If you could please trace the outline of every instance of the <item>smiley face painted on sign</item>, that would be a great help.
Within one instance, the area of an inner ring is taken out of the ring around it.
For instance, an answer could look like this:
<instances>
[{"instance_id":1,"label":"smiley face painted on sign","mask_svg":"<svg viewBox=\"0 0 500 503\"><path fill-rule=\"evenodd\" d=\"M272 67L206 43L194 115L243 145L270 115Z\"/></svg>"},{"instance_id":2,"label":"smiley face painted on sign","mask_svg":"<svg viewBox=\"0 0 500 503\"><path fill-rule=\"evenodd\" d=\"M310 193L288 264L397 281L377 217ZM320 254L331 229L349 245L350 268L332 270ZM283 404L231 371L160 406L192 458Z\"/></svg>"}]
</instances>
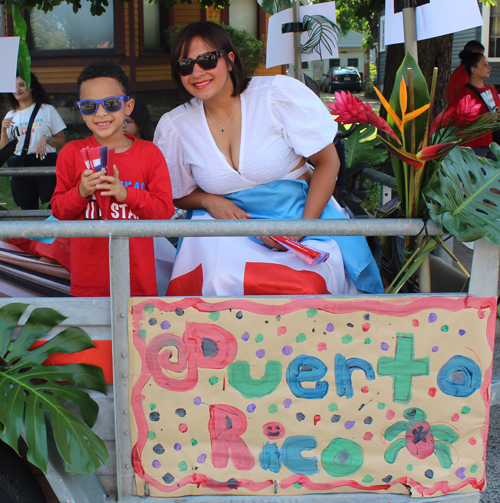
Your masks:
<instances>
[{"instance_id":1,"label":"smiley face painted on sign","mask_svg":"<svg viewBox=\"0 0 500 503\"><path fill-rule=\"evenodd\" d=\"M266 423L263 427L263 432L264 436L265 436L271 440L280 439L285 435L286 431L285 427L281 423L276 421Z\"/></svg>"}]
</instances>

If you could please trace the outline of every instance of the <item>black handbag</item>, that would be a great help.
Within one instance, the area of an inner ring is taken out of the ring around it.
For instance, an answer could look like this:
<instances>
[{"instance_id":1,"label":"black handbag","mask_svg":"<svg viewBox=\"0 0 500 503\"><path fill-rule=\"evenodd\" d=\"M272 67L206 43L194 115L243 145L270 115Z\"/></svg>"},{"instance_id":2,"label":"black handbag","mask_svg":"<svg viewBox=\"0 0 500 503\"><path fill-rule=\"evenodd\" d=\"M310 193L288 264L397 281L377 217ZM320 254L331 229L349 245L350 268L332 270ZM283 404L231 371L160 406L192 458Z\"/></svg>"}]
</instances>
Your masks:
<instances>
[{"instance_id":1,"label":"black handbag","mask_svg":"<svg viewBox=\"0 0 500 503\"><path fill-rule=\"evenodd\" d=\"M0 167L1 167L7 162L8 158L14 154L16 148L17 142L17 138L13 140L12 140L5 146L0 150Z\"/></svg>"},{"instance_id":2,"label":"black handbag","mask_svg":"<svg viewBox=\"0 0 500 503\"><path fill-rule=\"evenodd\" d=\"M19 158L16 163L16 167L20 167L24 166L24 161L28 152L31 135L32 127L37 114L40 109L41 105L37 103L30 117L24 141L22 152L20 156L14 156ZM0 168L8 159L13 156L16 149L17 143L19 139L15 138L8 143L4 148L0 150ZM9 161L9 166L11 167Z\"/></svg>"}]
</instances>

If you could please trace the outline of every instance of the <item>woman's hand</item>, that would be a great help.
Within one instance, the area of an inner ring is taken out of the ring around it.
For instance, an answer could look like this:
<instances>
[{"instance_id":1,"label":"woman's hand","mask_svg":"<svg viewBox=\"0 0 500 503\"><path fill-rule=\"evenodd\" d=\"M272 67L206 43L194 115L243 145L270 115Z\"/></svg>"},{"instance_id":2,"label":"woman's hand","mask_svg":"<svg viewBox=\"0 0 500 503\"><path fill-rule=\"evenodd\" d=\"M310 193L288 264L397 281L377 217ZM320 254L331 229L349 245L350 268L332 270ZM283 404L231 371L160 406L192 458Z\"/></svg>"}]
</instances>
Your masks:
<instances>
[{"instance_id":1,"label":"woman's hand","mask_svg":"<svg viewBox=\"0 0 500 503\"><path fill-rule=\"evenodd\" d=\"M119 176L119 172L115 164L113 167L113 175L100 175L98 180L98 184L96 185L96 189L102 190L101 195L104 196L112 196L120 203L124 202L127 196L128 192L126 188L120 181Z\"/></svg>"},{"instance_id":2,"label":"woman's hand","mask_svg":"<svg viewBox=\"0 0 500 503\"><path fill-rule=\"evenodd\" d=\"M248 219L252 217L231 201L221 196L213 195L209 195L213 197L206 198L205 209L216 219Z\"/></svg>"},{"instance_id":3,"label":"woman's hand","mask_svg":"<svg viewBox=\"0 0 500 503\"><path fill-rule=\"evenodd\" d=\"M35 153L36 157L42 159L43 161L47 153L47 145L50 139L46 136L42 136L38 142L36 148Z\"/></svg>"},{"instance_id":4,"label":"woman's hand","mask_svg":"<svg viewBox=\"0 0 500 503\"><path fill-rule=\"evenodd\" d=\"M1 126L2 130L6 130L10 128L12 123L12 119L11 117L9 118L4 118Z\"/></svg>"}]
</instances>

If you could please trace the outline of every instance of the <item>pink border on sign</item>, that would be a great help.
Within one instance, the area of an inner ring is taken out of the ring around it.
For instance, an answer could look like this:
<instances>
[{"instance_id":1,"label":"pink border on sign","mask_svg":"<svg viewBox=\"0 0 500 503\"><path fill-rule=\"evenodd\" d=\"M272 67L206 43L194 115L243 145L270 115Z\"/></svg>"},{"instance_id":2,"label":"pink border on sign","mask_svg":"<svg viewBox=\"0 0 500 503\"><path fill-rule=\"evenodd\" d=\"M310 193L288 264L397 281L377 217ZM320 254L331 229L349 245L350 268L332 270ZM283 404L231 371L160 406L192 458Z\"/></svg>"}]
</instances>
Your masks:
<instances>
[{"instance_id":1,"label":"pink border on sign","mask_svg":"<svg viewBox=\"0 0 500 503\"><path fill-rule=\"evenodd\" d=\"M397 317L405 317L427 309L444 309L451 312L456 312L466 309L490 310L487 322L487 341L493 353L494 346L497 299L471 296L456 298L434 296L415 299L401 296L378 300L361 299L340 301L314 298L295 299L283 304L270 305L242 298L212 302L207 302L200 298L185 298L176 302L169 302L159 298L147 299L132 307L133 343L141 359L141 373L132 390L131 403L138 431L138 439L132 450L132 461L135 472L140 478L162 492L171 493L188 484L200 486L219 492L232 491L226 481L220 482L198 473L187 476L170 486L161 483L146 473L141 462L141 454L148 439L148 428L147 421L142 405L144 398L142 390L151 377L146 361L146 343L136 335L140 328L140 324L144 317L144 304L153 304L159 311L172 312L179 308L184 310L191 307L201 312L216 312L231 309L238 309L265 315L287 314L298 310L311 308L334 314L342 314L360 311ZM313 491L326 491L340 487L347 487L363 491L380 491L398 484L411 486L424 496L429 496L441 491L444 495L469 485L478 490L482 490L485 485L484 477L480 480L468 478L450 486L447 482L437 482L430 487L426 487L410 477L402 477L387 484L364 486L353 480L345 480L329 483L314 483L306 475L293 475L279 482L283 489L300 482L304 487ZM486 448L489 425L489 412L490 408L489 391L492 375L492 364L484 372L480 392L483 399L486 411L485 423L481 430L483 446L483 463L486 458ZM253 492L258 492L274 484L274 479L269 479L258 482L247 479L237 479L238 487L243 487Z\"/></svg>"}]
</instances>

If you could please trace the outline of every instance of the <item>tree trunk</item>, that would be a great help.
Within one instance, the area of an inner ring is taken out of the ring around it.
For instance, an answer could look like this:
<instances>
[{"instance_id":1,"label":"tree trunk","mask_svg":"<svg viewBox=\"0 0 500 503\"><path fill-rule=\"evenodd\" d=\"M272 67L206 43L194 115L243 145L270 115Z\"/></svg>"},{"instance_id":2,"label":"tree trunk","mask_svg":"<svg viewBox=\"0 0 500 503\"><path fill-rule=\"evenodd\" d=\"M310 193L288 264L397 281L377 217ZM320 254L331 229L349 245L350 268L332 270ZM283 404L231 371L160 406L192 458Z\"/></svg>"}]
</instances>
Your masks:
<instances>
[{"instance_id":1,"label":"tree trunk","mask_svg":"<svg viewBox=\"0 0 500 503\"><path fill-rule=\"evenodd\" d=\"M430 89L434 66L439 69L433 115L434 117L443 110L445 105L441 98L448 83L450 75L453 38L453 34L443 36L434 38L418 42L418 63ZM404 44L395 44L387 47L387 53L384 80L384 96L389 100L394 84L396 73L402 62L405 54L404 49ZM385 118L386 114L384 109L383 117Z\"/></svg>"}]
</instances>

